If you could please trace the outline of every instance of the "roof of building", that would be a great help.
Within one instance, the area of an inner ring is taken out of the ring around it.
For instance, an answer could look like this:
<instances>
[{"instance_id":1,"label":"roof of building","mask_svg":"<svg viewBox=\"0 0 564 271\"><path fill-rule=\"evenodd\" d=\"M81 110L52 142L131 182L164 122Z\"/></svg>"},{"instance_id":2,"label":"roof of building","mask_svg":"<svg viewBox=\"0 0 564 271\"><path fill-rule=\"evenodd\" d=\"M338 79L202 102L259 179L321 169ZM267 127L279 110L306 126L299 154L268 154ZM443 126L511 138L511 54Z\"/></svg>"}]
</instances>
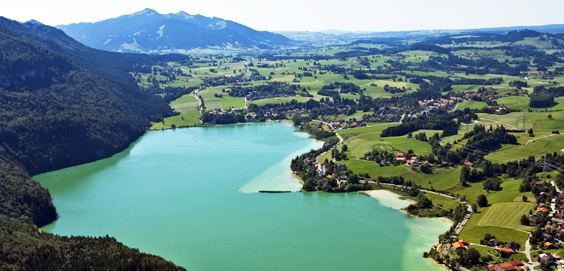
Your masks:
<instances>
[{"instance_id":1,"label":"roof of building","mask_svg":"<svg viewBox=\"0 0 564 271\"><path fill-rule=\"evenodd\" d=\"M500 247L501 248L496 248L496 251L498 251L502 253L514 253L514 250L513 249Z\"/></svg>"},{"instance_id":2,"label":"roof of building","mask_svg":"<svg viewBox=\"0 0 564 271\"><path fill-rule=\"evenodd\" d=\"M492 271L500 270L509 271L518 271L523 269L519 267L524 265L522 261L520 260L516 260L512 261L504 262L496 264L491 264L487 266L487 270Z\"/></svg>"},{"instance_id":3,"label":"roof of building","mask_svg":"<svg viewBox=\"0 0 564 271\"><path fill-rule=\"evenodd\" d=\"M454 249L461 249L466 247L467 243L463 240L459 240L459 241L453 243L452 245Z\"/></svg>"}]
</instances>

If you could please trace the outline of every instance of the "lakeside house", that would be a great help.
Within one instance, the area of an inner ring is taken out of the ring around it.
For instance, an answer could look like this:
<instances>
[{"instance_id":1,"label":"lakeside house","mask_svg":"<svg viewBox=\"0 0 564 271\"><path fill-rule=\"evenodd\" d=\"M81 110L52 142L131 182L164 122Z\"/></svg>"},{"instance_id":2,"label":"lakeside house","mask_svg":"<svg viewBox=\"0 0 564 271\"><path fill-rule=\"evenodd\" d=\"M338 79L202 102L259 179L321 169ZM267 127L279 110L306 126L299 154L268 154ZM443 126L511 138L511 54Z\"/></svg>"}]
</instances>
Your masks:
<instances>
[{"instance_id":1,"label":"lakeside house","mask_svg":"<svg viewBox=\"0 0 564 271\"><path fill-rule=\"evenodd\" d=\"M456 250L466 249L468 245L468 242L467 242L463 240L459 240L457 241L453 243L452 242L452 247Z\"/></svg>"},{"instance_id":2,"label":"lakeside house","mask_svg":"<svg viewBox=\"0 0 564 271\"><path fill-rule=\"evenodd\" d=\"M526 270L522 267L524 267L524 263L520 260L513 260L515 261L511 261L488 265L486 268L487 271L521 271Z\"/></svg>"}]
</instances>

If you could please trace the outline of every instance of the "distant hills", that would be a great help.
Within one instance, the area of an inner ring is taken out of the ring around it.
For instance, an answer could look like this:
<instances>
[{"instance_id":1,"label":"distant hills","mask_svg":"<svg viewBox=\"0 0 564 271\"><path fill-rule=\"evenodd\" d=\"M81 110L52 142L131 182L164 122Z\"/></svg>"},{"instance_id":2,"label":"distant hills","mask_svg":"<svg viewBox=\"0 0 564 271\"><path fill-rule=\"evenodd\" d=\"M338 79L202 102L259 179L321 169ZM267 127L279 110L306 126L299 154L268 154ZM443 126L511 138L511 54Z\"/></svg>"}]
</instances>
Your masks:
<instances>
[{"instance_id":1,"label":"distant hills","mask_svg":"<svg viewBox=\"0 0 564 271\"><path fill-rule=\"evenodd\" d=\"M136 13L93 23L81 23L57 26L68 35L87 46L108 51L131 52L175 52L197 48L207 48L211 47L226 48L256 48L267 49L293 43L290 39L282 35L264 31L258 31L238 23L220 18L212 18L199 15L193 15L183 12L171 14L161 14L149 8Z\"/></svg>"},{"instance_id":2,"label":"distant hills","mask_svg":"<svg viewBox=\"0 0 564 271\"><path fill-rule=\"evenodd\" d=\"M435 38L431 38L422 42L427 44L448 45L464 44L487 43L498 43L498 45L526 46L530 47L534 47L538 49L564 49L564 34L559 34L543 33L532 30L514 30L504 34L480 32L465 34L448 35Z\"/></svg>"},{"instance_id":3,"label":"distant hills","mask_svg":"<svg viewBox=\"0 0 564 271\"><path fill-rule=\"evenodd\" d=\"M564 24L550 24L552 25L530 26L521 26L501 27L469 29L424 30L402 31L366 32L348 32L336 31L314 32L294 32L296 31L280 32L280 33L295 41L316 44L331 44L346 43L361 40L373 40L386 41L416 39L425 39L444 36L449 36L467 34L506 34L512 32L524 30L532 30L538 32L554 34L564 33Z\"/></svg>"}]
</instances>

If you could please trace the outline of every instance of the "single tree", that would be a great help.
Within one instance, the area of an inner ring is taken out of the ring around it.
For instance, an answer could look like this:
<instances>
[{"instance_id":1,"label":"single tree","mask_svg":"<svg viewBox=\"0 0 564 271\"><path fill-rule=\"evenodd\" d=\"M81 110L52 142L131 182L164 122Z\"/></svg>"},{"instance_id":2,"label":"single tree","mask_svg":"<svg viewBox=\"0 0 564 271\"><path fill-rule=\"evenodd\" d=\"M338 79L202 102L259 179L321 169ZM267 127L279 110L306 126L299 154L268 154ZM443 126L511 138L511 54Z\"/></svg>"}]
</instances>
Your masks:
<instances>
[{"instance_id":1,"label":"single tree","mask_svg":"<svg viewBox=\"0 0 564 271\"><path fill-rule=\"evenodd\" d=\"M483 195L479 195L477 199L477 203L479 207L484 207L488 206L488 201L486 196L482 194Z\"/></svg>"},{"instance_id":2,"label":"single tree","mask_svg":"<svg viewBox=\"0 0 564 271\"><path fill-rule=\"evenodd\" d=\"M524 225L528 226L529 224L529 220L527 216L526 215L522 215L521 219L520 217L520 222L523 226Z\"/></svg>"}]
</instances>

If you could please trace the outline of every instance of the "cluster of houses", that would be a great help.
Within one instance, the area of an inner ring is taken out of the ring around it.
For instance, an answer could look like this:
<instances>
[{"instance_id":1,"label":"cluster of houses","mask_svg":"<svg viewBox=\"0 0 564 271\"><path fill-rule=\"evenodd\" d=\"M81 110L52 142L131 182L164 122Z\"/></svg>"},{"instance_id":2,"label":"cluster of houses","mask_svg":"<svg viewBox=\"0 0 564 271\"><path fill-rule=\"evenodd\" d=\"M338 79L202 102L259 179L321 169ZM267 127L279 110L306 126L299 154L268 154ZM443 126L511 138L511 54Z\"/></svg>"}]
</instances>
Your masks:
<instances>
[{"instance_id":1,"label":"cluster of houses","mask_svg":"<svg viewBox=\"0 0 564 271\"><path fill-rule=\"evenodd\" d=\"M532 225L541 225L540 229L542 232L539 242L539 246L543 249L557 249L561 247L561 238L564 237L564 191L559 191L556 196L552 197L550 200L550 204L546 203L539 203L535 212L529 216L529 223ZM549 193L542 191L541 196L547 195Z\"/></svg>"},{"instance_id":2,"label":"cluster of houses","mask_svg":"<svg viewBox=\"0 0 564 271\"><path fill-rule=\"evenodd\" d=\"M367 126L365 125L367 124L363 121L358 121L355 119L352 119L348 120L333 120L328 122L329 126L334 130L344 129L348 129Z\"/></svg>"},{"instance_id":3,"label":"cluster of houses","mask_svg":"<svg viewBox=\"0 0 564 271\"><path fill-rule=\"evenodd\" d=\"M369 112L373 112L372 114L368 114L363 116L363 120L369 122L397 122L401 120L403 116L409 116L410 114L409 109L393 109L394 107L388 108L381 108L377 109L371 108Z\"/></svg>"},{"instance_id":4,"label":"cluster of houses","mask_svg":"<svg viewBox=\"0 0 564 271\"><path fill-rule=\"evenodd\" d=\"M300 108L296 108L284 110L280 110L280 109L273 107L275 108L269 108L264 110L260 110L256 113L255 111L256 117L260 117L268 119L278 119L282 118L286 116L297 115L303 115L309 113L307 109Z\"/></svg>"},{"instance_id":5,"label":"cluster of houses","mask_svg":"<svg viewBox=\"0 0 564 271\"><path fill-rule=\"evenodd\" d=\"M406 158L406 165L411 167L412 168L416 168L420 165L421 161L421 160L418 156L414 155L413 155L409 157L409 159ZM396 157L396 161L398 158L399 157Z\"/></svg>"},{"instance_id":6,"label":"cluster of houses","mask_svg":"<svg viewBox=\"0 0 564 271\"><path fill-rule=\"evenodd\" d=\"M317 176L326 180L326 181L330 181L334 180L338 187L345 187L349 183L348 176L344 174L339 174L334 172L341 172L346 171L346 167L342 165L335 164L332 172L334 173L329 173L326 165L318 162L314 159L307 159L303 161L306 163L313 163L316 170ZM358 183L363 184L367 184L366 180L359 180Z\"/></svg>"},{"instance_id":7,"label":"cluster of houses","mask_svg":"<svg viewBox=\"0 0 564 271\"><path fill-rule=\"evenodd\" d=\"M419 103L421 106L430 107L431 109L438 108L444 108L451 109L457 106L455 105L465 100L461 97L452 96L447 98L431 99L420 100Z\"/></svg>"},{"instance_id":8,"label":"cluster of houses","mask_svg":"<svg viewBox=\"0 0 564 271\"><path fill-rule=\"evenodd\" d=\"M417 168L422 162L421 158L416 155L412 154L408 155L402 152L396 152L394 155L395 164L400 164L404 163L408 166L412 168Z\"/></svg>"},{"instance_id":9,"label":"cluster of houses","mask_svg":"<svg viewBox=\"0 0 564 271\"><path fill-rule=\"evenodd\" d=\"M553 73L549 71L539 71L538 74L540 78L540 79L545 80L554 80L554 73Z\"/></svg>"},{"instance_id":10,"label":"cluster of houses","mask_svg":"<svg viewBox=\"0 0 564 271\"><path fill-rule=\"evenodd\" d=\"M494 248L497 255L503 258L507 258L517 252L521 249L521 245L519 243L511 241L506 243L499 240L493 236L487 237L488 236L479 242L483 245L489 246Z\"/></svg>"},{"instance_id":11,"label":"cluster of houses","mask_svg":"<svg viewBox=\"0 0 564 271\"><path fill-rule=\"evenodd\" d=\"M534 244L542 251L558 249L561 247L562 242L561 240L564 235L564 191L557 190L553 195L551 192L552 185L544 181L537 181L532 183L540 198L545 200L537 205L536 209L529 217L529 225L538 225L541 233L536 236ZM564 261L560 257L549 252L545 253L542 253L535 259L540 263L546 266L564 268Z\"/></svg>"},{"instance_id":12,"label":"cluster of houses","mask_svg":"<svg viewBox=\"0 0 564 271\"><path fill-rule=\"evenodd\" d=\"M496 254L500 257L507 258L518 251L521 247L519 243L514 242L510 242L505 244L494 238L487 240L482 240L482 245L486 245L488 246L495 247ZM486 271L520 271L529 270L521 260L513 260L504 262L490 264L486 266ZM455 251L464 250L468 249L469 243L463 240L457 240L450 245Z\"/></svg>"},{"instance_id":13,"label":"cluster of houses","mask_svg":"<svg viewBox=\"0 0 564 271\"><path fill-rule=\"evenodd\" d=\"M224 110L225 109L220 108L216 108L208 112L209 113L217 115L222 115L229 114L242 111L241 109L236 109L232 108Z\"/></svg>"}]
</instances>

